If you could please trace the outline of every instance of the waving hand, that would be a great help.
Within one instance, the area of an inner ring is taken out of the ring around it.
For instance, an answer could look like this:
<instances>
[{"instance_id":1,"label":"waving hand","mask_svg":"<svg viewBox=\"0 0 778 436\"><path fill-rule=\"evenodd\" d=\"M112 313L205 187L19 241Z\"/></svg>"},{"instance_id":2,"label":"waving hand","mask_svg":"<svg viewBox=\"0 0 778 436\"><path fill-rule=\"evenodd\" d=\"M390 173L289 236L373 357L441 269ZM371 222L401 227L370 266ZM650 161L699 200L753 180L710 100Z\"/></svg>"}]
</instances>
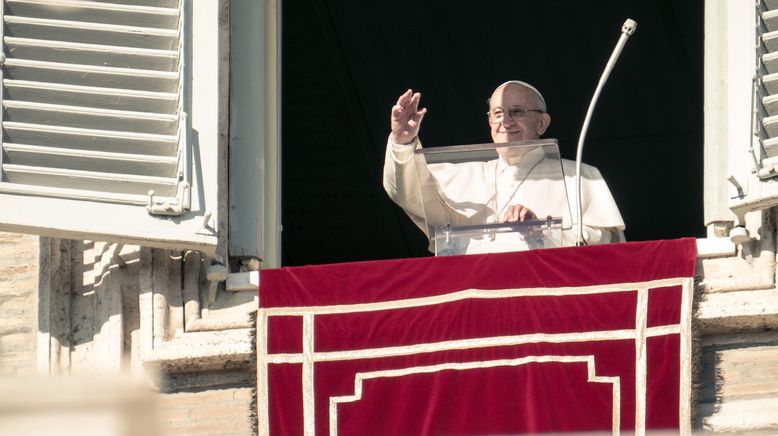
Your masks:
<instances>
[{"instance_id":1,"label":"waving hand","mask_svg":"<svg viewBox=\"0 0 778 436\"><path fill-rule=\"evenodd\" d=\"M414 93L410 88L399 97L396 104L392 107L391 114L391 120L392 140L398 144L410 144L418 134L421 122L426 112L426 108L419 109L418 106L421 95L418 92Z\"/></svg>"}]
</instances>

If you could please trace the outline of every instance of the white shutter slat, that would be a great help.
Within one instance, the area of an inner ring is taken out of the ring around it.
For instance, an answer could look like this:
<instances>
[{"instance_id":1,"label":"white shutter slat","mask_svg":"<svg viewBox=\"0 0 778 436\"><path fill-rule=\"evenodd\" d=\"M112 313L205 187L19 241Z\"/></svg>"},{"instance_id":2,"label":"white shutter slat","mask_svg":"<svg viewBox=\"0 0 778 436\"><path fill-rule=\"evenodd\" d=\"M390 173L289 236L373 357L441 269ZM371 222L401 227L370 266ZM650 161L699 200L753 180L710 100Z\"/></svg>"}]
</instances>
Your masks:
<instances>
[{"instance_id":1,"label":"white shutter slat","mask_svg":"<svg viewBox=\"0 0 778 436\"><path fill-rule=\"evenodd\" d=\"M772 116L763 118L762 123L768 134L770 138L778 137L778 116Z\"/></svg>"},{"instance_id":2,"label":"white shutter slat","mask_svg":"<svg viewBox=\"0 0 778 436\"><path fill-rule=\"evenodd\" d=\"M132 111L143 111L157 113L175 113L178 103L178 94L172 93L160 93L130 90L121 90L113 88L89 87L27 81L5 80L5 98L14 100L65 105L81 105L89 107L99 107L108 109Z\"/></svg>"},{"instance_id":3,"label":"white shutter slat","mask_svg":"<svg viewBox=\"0 0 778 436\"><path fill-rule=\"evenodd\" d=\"M105 45L78 43L25 38L5 37L4 39L7 49L7 56L11 59L22 59L85 65L94 65L123 68L135 68L139 65L143 65L146 69L162 71L176 71L178 67L178 52L171 50L161 50Z\"/></svg>"},{"instance_id":4,"label":"white shutter slat","mask_svg":"<svg viewBox=\"0 0 778 436\"><path fill-rule=\"evenodd\" d=\"M89 1L57 0L6 0L7 13L14 15L50 19L61 19L86 22L90 22L160 28L174 29L178 27L179 15L177 9L112 3L97 3Z\"/></svg>"},{"instance_id":5,"label":"white shutter slat","mask_svg":"<svg viewBox=\"0 0 778 436\"><path fill-rule=\"evenodd\" d=\"M154 134L175 134L178 127L178 118L173 115L100 109L77 106L69 106L19 101L5 101L5 119L12 122L20 122L82 128L98 126L111 130L124 131L136 131Z\"/></svg>"},{"instance_id":6,"label":"white shutter slat","mask_svg":"<svg viewBox=\"0 0 778 436\"><path fill-rule=\"evenodd\" d=\"M58 147L88 151L96 151L134 153L158 156L176 156L178 148L178 137L171 135L158 135L134 132L125 132L30 124L26 123L4 122L3 129L5 142L27 144L54 144Z\"/></svg>"},{"instance_id":7,"label":"white shutter slat","mask_svg":"<svg viewBox=\"0 0 778 436\"><path fill-rule=\"evenodd\" d=\"M125 194L143 194L153 189L159 195L170 197L176 196L177 183L169 178L131 175L111 173L71 170L56 168L33 167L11 164L3 164L3 170L9 182L13 183L42 186L55 186L61 188L76 189Z\"/></svg>"},{"instance_id":8,"label":"white shutter slat","mask_svg":"<svg viewBox=\"0 0 778 436\"><path fill-rule=\"evenodd\" d=\"M176 8L179 4L179 0L92 0L93 2L100 3L120 3L128 5L149 6L172 8Z\"/></svg>"},{"instance_id":9,"label":"white shutter slat","mask_svg":"<svg viewBox=\"0 0 778 436\"><path fill-rule=\"evenodd\" d=\"M762 98L763 105L766 111L769 116L773 116L778 115L778 95L770 95Z\"/></svg>"},{"instance_id":10,"label":"white shutter slat","mask_svg":"<svg viewBox=\"0 0 778 436\"><path fill-rule=\"evenodd\" d=\"M178 157L155 156L134 154L76 150L65 148L35 146L20 144L6 143L4 147L8 157L18 165L33 167L44 167L95 172L107 172L119 174L144 175L159 177L175 178L177 175Z\"/></svg>"},{"instance_id":11,"label":"white shutter slat","mask_svg":"<svg viewBox=\"0 0 778 436\"><path fill-rule=\"evenodd\" d=\"M762 40L767 50L772 53L778 51L778 30L773 32L769 32L762 35Z\"/></svg>"},{"instance_id":12,"label":"white shutter slat","mask_svg":"<svg viewBox=\"0 0 778 436\"><path fill-rule=\"evenodd\" d=\"M778 73L778 51L773 53L767 53L762 56L762 61L765 66L768 73L773 74Z\"/></svg>"},{"instance_id":13,"label":"white shutter slat","mask_svg":"<svg viewBox=\"0 0 778 436\"><path fill-rule=\"evenodd\" d=\"M148 192L141 195L114 193L108 193L91 190L82 190L57 187L43 187L34 185L18 184L16 188L20 194L26 195L43 197L53 193L59 198L85 200L106 203L113 203L135 205L144 205L148 203ZM176 201L173 197L160 197L154 197L164 201Z\"/></svg>"},{"instance_id":14,"label":"white shutter slat","mask_svg":"<svg viewBox=\"0 0 778 436\"><path fill-rule=\"evenodd\" d=\"M770 32L778 30L778 10L768 10L761 14L763 22L764 22L767 29Z\"/></svg>"},{"instance_id":15,"label":"white shutter slat","mask_svg":"<svg viewBox=\"0 0 778 436\"><path fill-rule=\"evenodd\" d=\"M766 150L768 154L768 155L773 156L778 155L778 138L772 138L768 139L763 142L763 146Z\"/></svg>"},{"instance_id":16,"label":"white shutter slat","mask_svg":"<svg viewBox=\"0 0 778 436\"><path fill-rule=\"evenodd\" d=\"M6 26L5 35L20 38L56 40L78 43L102 44L161 50L177 50L179 39L178 31L174 30L136 27L117 25L31 18L5 15L4 19Z\"/></svg>"},{"instance_id":17,"label":"white shutter slat","mask_svg":"<svg viewBox=\"0 0 778 436\"><path fill-rule=\"evenodd\" d=\"M5 63L5 79L60 83L87 86L143 90L157 92L178 92L178 73L150 70L77 65L49 62L12 59L7 59Z\"/></svg>"},{"instance_id":18,"label":"white shutter slat","mask_svg":"<svg viewBox=\"0 0 778 436\"><path fill-rule=\"evenodd\" d=\"M109 3L114 4L119 3L125 5L152 6L163 8L173 8L178 7L179 0L92 0L93 2L98 3Z\"/></svg>"}]
</instances>

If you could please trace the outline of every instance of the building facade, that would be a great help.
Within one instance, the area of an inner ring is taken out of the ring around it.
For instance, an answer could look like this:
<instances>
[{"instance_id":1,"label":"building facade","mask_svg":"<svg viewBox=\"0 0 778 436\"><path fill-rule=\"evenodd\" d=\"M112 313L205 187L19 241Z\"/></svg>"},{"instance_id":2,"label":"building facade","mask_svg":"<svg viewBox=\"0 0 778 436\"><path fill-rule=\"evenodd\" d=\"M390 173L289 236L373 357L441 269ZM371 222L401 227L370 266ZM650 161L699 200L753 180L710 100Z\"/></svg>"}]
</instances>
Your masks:
<instances>
[{"instance_id":1,"label":"building facade","mask_svg":"<svg viewBox=\"0 0 778 436\"><path fill-rule=\"evenodd\" d=\"M103 399L108 411L89 422L139 422L131 406L138 392L149 393L140 409L160 434L253 434L257 428L255 408L255 351L258 269L280 265L278 148L279 14L277 2L126 2L124 6L61 1L63 9L51 9L51 3L7 0L3 13L6 18L4 104L3 176L0 193L0 337L0 376L9 381L64 375L84 383L72 393L88 410L97 407L84 397ZM705 122L705 218L709 236L699 240L694 325L697 351L693 362L695 429L705 433L778 431L778 295L776 284L776 201L772 147L772 51L774 2L706 1ZM45 416L57 406L11 401L20 384L7 382L0 408L28 411L13 416ZM128 47L110 59L99 58L102 31L113 35L104 45ZM95 83L56 73L75 61L85 77L97 76ZM70 38L67 42L47 40L45 30L56 24ZM27 391L46 393L51 386L29 384ZM126 389L118 400L105 392ZM130 425L139 434L149 434L147 429ZM118 35L119 25L133 29Z\"/></svg>"}]
</instances>

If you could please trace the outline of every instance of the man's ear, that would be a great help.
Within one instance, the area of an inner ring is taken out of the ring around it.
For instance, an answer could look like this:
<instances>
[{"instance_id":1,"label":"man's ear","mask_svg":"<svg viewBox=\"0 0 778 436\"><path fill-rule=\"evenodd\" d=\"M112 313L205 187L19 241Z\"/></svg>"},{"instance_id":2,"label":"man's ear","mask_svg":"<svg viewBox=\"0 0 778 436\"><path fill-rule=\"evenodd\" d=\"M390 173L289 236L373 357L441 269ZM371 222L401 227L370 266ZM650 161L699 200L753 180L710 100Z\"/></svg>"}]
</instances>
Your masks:
<instances>
[{"instance_id":1,"label":"man's ear","mask_svg":"<svg viewBox=\"0 0 778 436\"><path fill-rule=\"evenodd\" d=\"M549 114L547 113L543 113L541 114L540 115L540 121L538 124L538 132L537 132L539 137L543 135L547 129L551 122L551 118Z\"/></svg>"}]
</instances>

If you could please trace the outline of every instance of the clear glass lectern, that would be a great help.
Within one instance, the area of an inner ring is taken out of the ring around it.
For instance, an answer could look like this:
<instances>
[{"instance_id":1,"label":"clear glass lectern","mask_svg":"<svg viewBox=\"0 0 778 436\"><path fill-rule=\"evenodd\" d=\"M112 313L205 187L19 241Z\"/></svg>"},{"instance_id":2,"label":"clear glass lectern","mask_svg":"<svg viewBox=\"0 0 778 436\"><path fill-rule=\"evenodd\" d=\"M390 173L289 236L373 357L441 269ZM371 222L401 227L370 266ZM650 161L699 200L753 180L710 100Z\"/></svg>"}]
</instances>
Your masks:
<instances>
[{"instance_id":1,"label":"clear glass lectern","mask_svg":"<svg viewBox=\"0 0 778 436\"><path fill-rule=\"evenodd\" d=\"M479 144L419 149L413 155L424 215L436 256L529 250L567 245L562 231L570 229L571 215L562 162L556 139L543 139L501 144ZM521 221L506 220L506 214L530 210L532 214Z\"/></svg>"}]
</instances>

